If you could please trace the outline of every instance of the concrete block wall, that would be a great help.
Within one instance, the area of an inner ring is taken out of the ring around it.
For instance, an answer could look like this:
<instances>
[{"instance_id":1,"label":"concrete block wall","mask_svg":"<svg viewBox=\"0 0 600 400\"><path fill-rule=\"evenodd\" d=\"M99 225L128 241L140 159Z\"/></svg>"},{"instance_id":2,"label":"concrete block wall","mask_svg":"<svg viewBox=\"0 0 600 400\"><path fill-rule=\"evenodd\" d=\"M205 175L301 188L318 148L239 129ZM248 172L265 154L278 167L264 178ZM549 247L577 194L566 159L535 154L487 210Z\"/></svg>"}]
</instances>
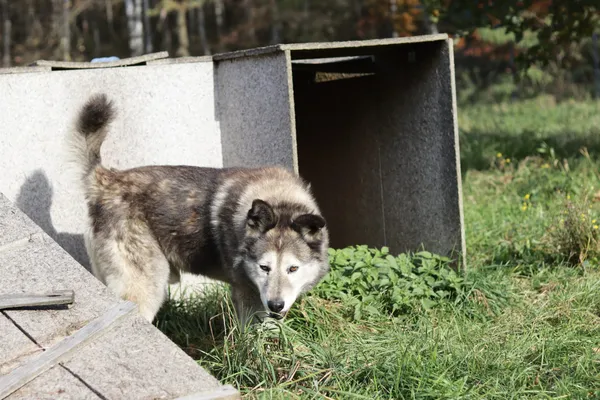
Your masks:
<instances>
[{"instance_id":1,"label":"concrete block wall","mask_svg":"<svg viewBox=\"0 0 600 400\"><path fill-rule=\"evenodd\" d=\"M282 165L292 170L297 169L297 154L295 146L295 131L293 105L290 101L291 83L289 79L289 55L284 52L277 52L256 57L225 59L215 63L215 71L216 91L224 167L243 166Z\"/></svg>"},{"instance_id":2,"label":"concrete block wall","mask_svg":"<svg viewBox=\"0 0 600 400\"><path fill-rule=\"evenodd\" d=\"M394 251L417 250L422 246L433 252L465 254L463 227L452 44L445 35L369 41L282 45L198 58L152 60L133 66L46 63L16 71L0 71L0 190L82 264L88 266L82 238L86 215L84 200L66 160L64 138L78 110L91 93L102 91L108 93L120 111L103 151L105 163L118 169L148 164L183 164L214 167L235 166L284 165L309 180L331 228L333 245L339 247L352 244L387 245ZM324 81L317 78L325 73L330 75Z\"/></svg>"},{"instance_id":3,"label":"concrete block wall","mask_svg":"<svg viewBox=\"0 0 600 400\"><path fill-rule=\"evenodd\" d=\"M92 93L105 92L114 102L118 111L112 130L102 150L103 161L108 167L127 168L149 164L184 164L222 167L221 143L215 105L213 70L212 62L201 61L192 63L181 63L78 70L49 70L40 72L0 74L0 171L0 190L84 266L89 266L82 236L85 227L87 210L75 174L68 160L69 154L65 145L65 138L79 109Z\"/></svg>"}]
</instances>

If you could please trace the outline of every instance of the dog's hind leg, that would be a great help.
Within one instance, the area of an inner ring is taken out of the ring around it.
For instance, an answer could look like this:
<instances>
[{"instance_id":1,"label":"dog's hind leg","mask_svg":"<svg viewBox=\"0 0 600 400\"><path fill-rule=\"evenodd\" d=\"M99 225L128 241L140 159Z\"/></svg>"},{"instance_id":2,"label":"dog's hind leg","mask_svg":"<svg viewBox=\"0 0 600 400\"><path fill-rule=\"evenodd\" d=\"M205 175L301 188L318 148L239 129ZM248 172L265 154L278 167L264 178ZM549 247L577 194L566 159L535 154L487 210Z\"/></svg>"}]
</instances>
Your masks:
<instances>
[{"instance_id":1,"label":"dog's hind leg","mask_svg":"<svg viewBox=\"0 0 600 400\"><path fill-rule=\"evenodd\" d=\"M160 250L157 243L148 236L144 235L142 240L138 237L117 238L113 237L100 239L97 238L91 241L94 269L96 276L102 281L119 297L136 303L142 316L151 323L166 298L170 271L168 262Z\"/></svg>"}]
</instances>

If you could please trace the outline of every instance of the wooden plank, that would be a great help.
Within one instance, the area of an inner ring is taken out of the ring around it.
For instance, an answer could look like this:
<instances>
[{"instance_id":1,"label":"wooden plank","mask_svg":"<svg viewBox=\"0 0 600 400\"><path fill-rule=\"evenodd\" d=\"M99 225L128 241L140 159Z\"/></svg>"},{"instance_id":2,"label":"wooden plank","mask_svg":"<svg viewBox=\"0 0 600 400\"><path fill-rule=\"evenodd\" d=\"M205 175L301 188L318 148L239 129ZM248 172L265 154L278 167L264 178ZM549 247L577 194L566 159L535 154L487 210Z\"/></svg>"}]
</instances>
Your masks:
<instances>
[{"instance_id":1,"label":"wooden plank","mask_svg":"<svg viewBox=\"0 0 600 400\"><path fill-rule=\"evenodd\" d=\"M41 306L64 305L72 304L74 301L74 290L65 290L63 291L57 291L45 294L14 294L0 295L0 310L5 309L13 309L17 308Z\"/></svg>"},{"instance_id":2,"label":"wooden plank","mask_svg":"<svg viewBox=\"0 0 600 400\"><path fill-rule=\"evenodd\" d=\"M229 385L225 385L215 390L206 391L192 394L177 398L176 400L236 400L241 399L240 393L233 386Z\"/></svg>"},{"instance_id":3,"label":"wooden plank","mask_svg":"<svg viewBox=\"0 0 600 400\"><path fill-rule=\"evenodd\" d=\"M31 360L4 376L0 377L0 399L3 399L41 374L47 371L59 363L68 359L73 353L92 341L102 334L106 333L114 323L130 313L136 308L136 304L126 301L120 303L101 316L94 320L72 335L64 339L37 357Z\"/></svg>"}]
</instances>

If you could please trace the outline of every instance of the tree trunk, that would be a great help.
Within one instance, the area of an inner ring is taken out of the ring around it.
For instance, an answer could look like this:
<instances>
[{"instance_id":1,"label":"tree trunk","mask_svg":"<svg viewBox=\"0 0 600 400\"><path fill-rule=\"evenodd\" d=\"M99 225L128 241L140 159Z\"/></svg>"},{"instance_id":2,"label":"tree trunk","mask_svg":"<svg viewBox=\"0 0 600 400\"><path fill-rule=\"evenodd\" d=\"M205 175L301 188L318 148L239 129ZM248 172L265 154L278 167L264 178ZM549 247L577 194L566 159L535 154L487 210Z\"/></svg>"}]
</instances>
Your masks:
<instances>
[{"instance_id":1,"label":"tree trunk","mask_svg":"<svg viewBox=\"0 0 600 400\"><path fill-rule=\"evenodd\" d=\"M198 7L198 27L199 33L204 55L211 55L211 52L207 37L206 28L206 21L205 17L204 4L203 4Z\"/></svg>"},{"instance_id":2,"label":"tree trunk","mask_svg":"<svg viewBox=\"0 0 600 400\"><path fill-rule=\"evenodd\" d=\"M362 14L362 4L361 0L353 0L353 4L355 15L355 17L357 21L361 18Z\"/></svg>"},{"instance_id":3,"label":"tree trunk","mask_svg":"<svg viewBox=\"0 0 600 400\"><path fill-rule=\"evenodd\" d=\"M189 50L189 40L187 28L187 20L186 16L187 8L184 3L179 5L177 12L177 29L179 42L179 46L176 55L179 57L185 57L190 55Z\"/></svg>"},{"instance_id":4,"label":"tree trunk","mask_svg":"<svg viewBox=\"0 0 600 400\"><path fill-rule=\"evenodd\" d=\"M165 18L163 20L162 32L163 36L163 50L164 50L168 51L171 55L172 45L172 38L171 34L170 21L168 13L164 12L161 16L161 18Z\"/></svg>"},{"instance_id":5,"label":"tree trunk","mask_svg":"<svg viewBox=\"0 0 600 400\"><path fill-rule=\"evenodd\" d=\"M281 39L281 23L279 13L279 8L276 0L271 0L272 27L271 32L271 40L272 44L276 44L280 43Z\"/></svg>"},{"instance_id":6,"label":"tree trunk","mask_svg":"<svg viewBox=\"0 0 600 400\"><path fill-rule=\"evenodd\" d=\"M425 23L425 27L427 32L427 34L438 34L439 32L437 25L437 23L433 22L430 16L428 14L424 19Z\"/></svg>"},{"instance_id":7,"label":"tree trunk","mask_svg":"<svg viewBox=\"0 0 600 400\"><path fill-rule=\"evenodd\" d=\"M25 20L25 30L28 34L28 38L27 39L29 42L33 40L33 30L32 26L34 25L35 17L35 8L32 0L27 0L27 17Z\"/></svg>"},{"instance_id":8,"label":"tree trunk","mask_svg":"<svg viewBox=\"0 0 600 400\"><path fill-rule=\"evenodd\" d=\"M364 35L363 29L361 25L362 16L363 8L363 4L362 0L353 0L352 5L353 3L354 15L354 32L353 32L358 38L362 38Z\"/></svg>"},{"instance_id":9,"label":"tree trunk","mask_svg":"<svg viewBox=\"0 0 600 400\"><path fill-rule=\"evenodd\" d=\"M11 55L10 51L11 49L11 25L10 14L8 8L8 0L0 0L1 10L2 8L3 20L3 67L7 68L11 66Z\"/></svg>"},{"instance_id":10,"label":"tree trunk","mask_svg":"<svg viewBox=\"0 0 600 400\"><path fill-rule=\"evenodd\" d=\"M598 46L598 34L594 32L592 38L592 44L593 66L594 71L595 91L595 98L600 101L600 58Z\"/></svg>"},{"instance_id":11,"label":"tree trunk","mask_svg":"<svg viewBox=\"0 0 600 400\"><path fill-rule=\"evenodd\" d=\"M438 28L437 23L431 22L430 27L430 33L433 34L438 34L439 32Z\"/></svg>"},{"instance_id":12,"label":"tree trunk","mask_svg":"<svg viewBox=\"0 0 600 400\"><path fill-rule=\"evenodd\" d=\"M61 55L61 37L62 15L63 12L62 7L63 5L62 0L52 0L51 4L52 6L51 29L50 36L50 42L53 46L52 51L52 57L55 59L60 59Z\"/></svg>"},{"instance_id":13,"label":"tree trunk","mask_svg":"<svg viewBox=\"0 0 600 400\"><path fill-rule=\"evenodd\" d=\"M223 33L223 23L224 5L223 0L214 0L215 12L216 26L218 45L220 49L221 46L221 40Z\"/></svg>"},{"instance_id":14,"label":"tree trunk","mask_svg":"<svg viewBox=\"0 0 600 400\"><path fill-rule=\"evenodd\" d=\"M97 22L95 20L93 23L93 31L94 51L94 57L100 57L101 55L101 44L100 33Z\"/></svg>"},{"instance_id":15,"label":"tree trunk","mask_svg":"<svg viewBox=\"0 0 600 400\"><path fill-rule=\"evenodd\" d=\"M150 19L148 13L150 7L149 0L143 0L143 11L144 27L143 27L145 39L144 41L145 47L145 53L153 53L153 48L152 37L153 39L152 31L152 27L150 23Z\"/></svg>"},{"instance_id":16,"label":"tree trunk","mask_svg":"<svg viewBox=\"0 0 600 400\"><path fill-rule=\"evenodd\" d=\"M70 20L70 0L63 0L62 30L61 44L62 52L62 57L64 61L71 61L71 43Z\"/></svg>"},{"instance_id":17,"label":"tree trunk","mask_svg":"<svg viewBox=\"0 0 600 400\"><path fill-rule=\"evenodd\" d=\"M389 0L390 8L390 12L391 32L391 36L395 38L399 36L397 31L396 28L395 18L397 13L397 5L396 0Z\"/></svg>"},{"instance_id":18,"label":"tree trunk","mask_svg":"<svg viewBox=\"0 0 600 400\"><path fill-rule=\"evenodd\" d=\"M142 0L125 0L125 9L128 22L129 38L129 44L131 56L138 56L142 55L144 50L143 29L143 20L142 15L143 13Z\"/></svg>"},{"instance_id":19,"label":"tree trunk","mask_svg":"<svg viewBox=\"0 0 600 400\"><path fill-rule=\"evenodd\" d=\"M112 30L113 24L113 9L112 0L105 0L106 11L107 19L109 26Z\"/></svg>"},{"instance_id":20,"label":"tree trunk","mask_svg":"<svg viewBox=\"0 0 600 400\"><path fill-rule=\"evenodd\" d=\"M439 14L432 15L438 11L434 10L427 8L429 7L423 6L424 11L423 11L425 15L424 20L425 29L427 34L438 34L439 32L437 24L439 16Z\"/></svg>"},{"instance_id":21,"label":"tree trunk","mask_svg":"<svg viewBox=\"0 0 600 400\"><path fill-rule=\"evenodd\" d=\"M246 17L246 21L248 26L248 35L251 43L254 45L257 43L256 34L254 12L254 5L252 0L245 0Z\"/></svg>"},{"instance_id":22,"label":"tree trunk","mask_svg":"<svg viewBox=\"0 0 600 400\"><path fill-rule=\"evenodd\" d=\"M518 98L519 94L519 86L518 71L516 67L515 60L515 43L511 41L510 44L510 56L509 65L512 72L513 82L515 86L515 88L512 93L510 98L514 101Z\"/></svg>"}]
</instances>

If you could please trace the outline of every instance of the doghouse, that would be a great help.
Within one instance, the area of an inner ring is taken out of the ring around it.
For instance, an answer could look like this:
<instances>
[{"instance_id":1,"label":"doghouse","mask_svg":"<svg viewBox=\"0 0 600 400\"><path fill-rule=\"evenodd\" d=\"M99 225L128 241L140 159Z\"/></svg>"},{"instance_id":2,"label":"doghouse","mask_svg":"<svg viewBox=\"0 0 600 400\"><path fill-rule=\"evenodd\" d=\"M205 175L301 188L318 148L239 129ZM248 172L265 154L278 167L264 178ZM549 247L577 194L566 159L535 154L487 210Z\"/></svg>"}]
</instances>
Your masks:
<instances>
[{"instance_id":1,"label":"doghouse","mask_svg":"<svg viewBox=\"0 0 600 400\"><path fill-rule=\"evenodd\" d=\"M114 100L119 112L102 154L107 165L121 168L150 164L184 164L217 167L283 164L308 180L329 224L332 247L360 244L389 247L392 252L427 250L444 255L465 256L452 40L444 34L393 39L326 43L280 45L198 58L171 59L161 53L106 63L70 63L41 61L30 67L0 70L0 152L0 190L80 262L87 263L81 238L87 214L82 196L69 169L63 139L79 108L92 93L103 91Z\"/></svg>"}]
</instances>

